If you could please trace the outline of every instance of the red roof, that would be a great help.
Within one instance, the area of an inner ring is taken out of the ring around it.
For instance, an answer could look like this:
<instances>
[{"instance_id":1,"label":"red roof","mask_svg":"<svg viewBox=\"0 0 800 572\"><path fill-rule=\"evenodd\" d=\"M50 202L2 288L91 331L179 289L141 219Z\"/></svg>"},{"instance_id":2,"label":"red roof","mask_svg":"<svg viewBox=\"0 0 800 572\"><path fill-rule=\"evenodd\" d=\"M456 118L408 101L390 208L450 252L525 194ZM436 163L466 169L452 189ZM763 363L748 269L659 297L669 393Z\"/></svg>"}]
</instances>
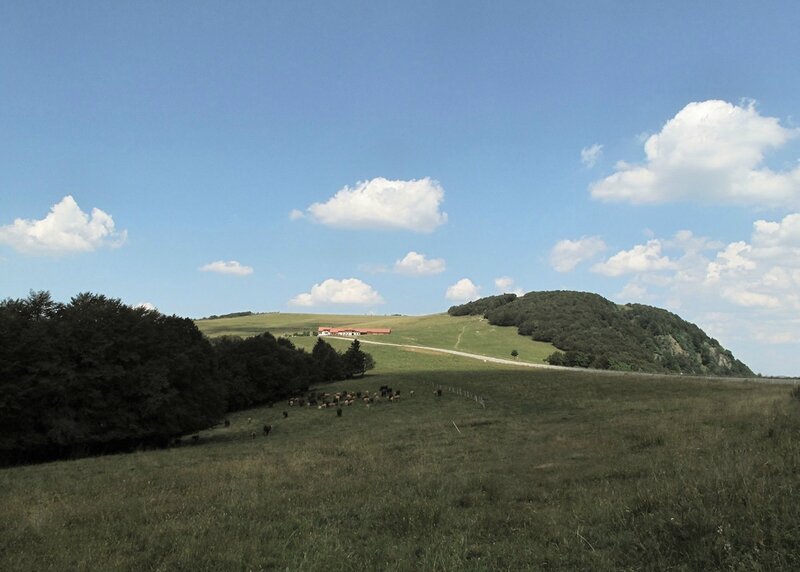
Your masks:
<instances>
[{"instance_id":1,"label":"red roof","mask_svg":"<svg viewBox=\"0 0 800 572\"><path fill-rule=\"evenodd\" d=\"M364 335L373 334L391 334L391 328L368 328L364 329L360 328L340 328L320 326L318 328L318 332L329 332L330 334L351 333L356 333Z\"/></svg>"}]
</instances>

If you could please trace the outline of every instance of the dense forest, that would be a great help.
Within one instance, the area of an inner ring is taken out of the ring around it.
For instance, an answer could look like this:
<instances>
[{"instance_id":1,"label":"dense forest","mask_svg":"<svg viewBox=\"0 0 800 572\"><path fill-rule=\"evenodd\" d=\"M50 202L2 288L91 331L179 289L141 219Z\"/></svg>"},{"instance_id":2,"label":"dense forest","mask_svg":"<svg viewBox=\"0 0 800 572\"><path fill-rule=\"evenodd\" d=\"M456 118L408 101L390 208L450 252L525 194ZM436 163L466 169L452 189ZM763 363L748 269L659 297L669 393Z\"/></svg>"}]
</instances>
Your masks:
<instances>
[{"instance_id":1,"label":"dense forest","mask_svg":"<svg viewBox=\"0 0 800 572\"><path fill-rule=\"evenodd\" d=\"M362 352L356 340L345 353L338 352L320 338L312 353L296 349L290 341L266 333L246 339L226 337L209 342L190 319L163 315L157 311L127 306L119 300L91 293L78 294L68 304L55 303L48 292L35 292L24 299L0 301L0 464L127 450L142 446L165 446L175 437L220 423L227 412L272 402L306 391L310 385L362 375L375 365L370 355Z\"/></svg>"},{"instance_id":2,"label":"dense forest","mask_svg":"<svg viewBox=\"0 0 800 572\"><path fill-rule=\"evenodd\" d=\"M709 337L698 327L665 310L641 304L618 305L596 294L566 291L532 292L520 297L510 294L488 297L448 309L449 315L483 315L492 324L500 326L516 326L520 335L531 336L534 340L548 342L561 349L548 358L550 364L603 369L719 375L752 376L753 372L714 339Z\"/></svg>"}]
</instances>

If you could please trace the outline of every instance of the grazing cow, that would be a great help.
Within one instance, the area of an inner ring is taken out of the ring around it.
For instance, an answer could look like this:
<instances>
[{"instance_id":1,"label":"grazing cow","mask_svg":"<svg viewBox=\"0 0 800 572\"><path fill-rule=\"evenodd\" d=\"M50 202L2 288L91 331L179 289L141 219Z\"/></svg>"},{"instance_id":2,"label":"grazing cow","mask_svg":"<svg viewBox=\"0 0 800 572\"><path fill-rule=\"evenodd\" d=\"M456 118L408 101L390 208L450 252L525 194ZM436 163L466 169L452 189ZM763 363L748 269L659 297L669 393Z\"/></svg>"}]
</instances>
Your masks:
<instances>
[{"instance_id":1,"label":"grazing cow","mask_svg":"<svg viewBox=\"0 0 800 572\"><path fill-rule=\"evenodd\" d=\"M289 415L287 411L283 411L283 418L288 418Z\"/></svg>"},{"instance_id":2,"label":"grazing cow","mask_svg":"<svg viewBox=\"0 0 800 572\"><path fill-rule=\"evenodd\" d=\"M414 390L411 390L410 393L410 397L412 397L413 399L414 395Z\"/></svg>"},{"instance_id":3,"label":"grazing cow","mask_svg":"<svg viewBox=\"0 0 800 572\"><path fill-rule=\"evenodd\" d=\"M437 389L436 391L436 395L437 397L441 397L442 395L442 389Z\"/></svg>"},{"instance_id":4,"label":"grazing cow","mask_svg":"<svg viewBox=\"0 0 800 572\"><path fill-rule=\"evenodd\" d=\"M230 425L231 424L229 419L225 419L224 422L224 427L228 428Z\"/></svg>"},{"instance_id":5,"label":"grazing cow","mask_svg":"<svg viewBox=\"0 0 800 572\"><path fill-rule=\"evenodd\" d=\"M265 436L268 436L271 430L272 430L272 426L270 425L264 425L263 430Z\"/></svg>"},{"instance_id":6,"label":"grazing cow","mask_svg":"<svg viewBox=\"0 0 800 572\"><path fill-rule=\"evenodd\" d=\"M256 438L256 433L255 431L251 431L250 435L252 440Z\"/></svg>"},{"instance_id":7,"label":"grazing cow","mask_svg":"<svg viewBox=\"0 0 800 572\"><path fill-rule=\"evenodd\" d=\"M343 411L341 407L337 407L336 414L337 412L337 417L341 417Z\"/></svg>"}]
</instances>

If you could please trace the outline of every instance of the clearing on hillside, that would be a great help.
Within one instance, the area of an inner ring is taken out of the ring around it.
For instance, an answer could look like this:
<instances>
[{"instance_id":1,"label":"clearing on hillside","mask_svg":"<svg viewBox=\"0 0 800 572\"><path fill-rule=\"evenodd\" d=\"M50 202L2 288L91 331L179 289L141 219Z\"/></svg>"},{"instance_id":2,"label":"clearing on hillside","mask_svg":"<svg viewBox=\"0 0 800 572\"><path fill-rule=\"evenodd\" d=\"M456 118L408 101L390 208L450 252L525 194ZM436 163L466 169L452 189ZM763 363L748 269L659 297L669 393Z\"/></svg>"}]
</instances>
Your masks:
<instances>
[{"instance_id":1,"label":"clearing on hillside","mask_svg":"<svg viewBox=\"0 0 800 572\"><path fill-rule=\"evenodd\" d=\"M275 335L290 336L296 345L304 346L303 337L317 331L319 326L364 328L391 328L392 333L387 335L366 336L376 341L451 349L492 357L510 359L512 350L518 351L517 360L532 363L544 363L544 359L558 349L551 344L533 341L530 337L519 335L515 327L505 327L493 326L479 316L467 316L453 317L443 313L424 316L374 316L274 313L267 313L248 316L195 321L199 329L210 338L225 335L250 336L269 331Z\"/></svg>"}]
</instances>

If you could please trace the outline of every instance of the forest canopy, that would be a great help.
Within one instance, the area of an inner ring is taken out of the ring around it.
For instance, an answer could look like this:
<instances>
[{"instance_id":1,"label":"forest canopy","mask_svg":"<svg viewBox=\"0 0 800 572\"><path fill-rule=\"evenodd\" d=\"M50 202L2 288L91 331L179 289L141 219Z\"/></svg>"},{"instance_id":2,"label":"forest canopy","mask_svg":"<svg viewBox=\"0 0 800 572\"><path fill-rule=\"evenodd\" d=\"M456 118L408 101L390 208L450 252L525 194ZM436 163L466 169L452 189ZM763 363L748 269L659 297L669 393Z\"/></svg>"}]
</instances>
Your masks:
<instances>
[{"instance_id":1,"label":"forest canopy","mask_svg":"<svg viewBox=\"0 0 800 572\"><path fill-rule=\"evenodd\" d=\"M210 342L190 319L163 315L158 311L127 306L119 300L92 293L80 293L65 304L55 302L48 292L33 292L25 299L0 301L0 462L47 459L82 454L129 450L139 446L165 446L173 437L213 426L228 412L275 401L308 389L311 384L363 375L372 359L355 345L342 355L320 339L314 351L325 359L298 349L289 341L266 333L246 339L224 338Z\"/></svg>"},{"instance_id":2,"label":"forest canopy","mask_svg":"<svg viewBox=\"0 0 800 572\"><path fill-rule=\"evenodd\" d=\"M453 316L482 315L493 325L517 327L519 333L538 341L549 342L561 350L553 353L547 360L554 365L663 373L683 373L721 375L752 376L753 372L714 339L709 337L698 327L665 310L641 304L618 305L594 293L563 291L532 292L520 297L510 294L489 297L449 308L448 313Z\"/></svg>"}]
</instances>

